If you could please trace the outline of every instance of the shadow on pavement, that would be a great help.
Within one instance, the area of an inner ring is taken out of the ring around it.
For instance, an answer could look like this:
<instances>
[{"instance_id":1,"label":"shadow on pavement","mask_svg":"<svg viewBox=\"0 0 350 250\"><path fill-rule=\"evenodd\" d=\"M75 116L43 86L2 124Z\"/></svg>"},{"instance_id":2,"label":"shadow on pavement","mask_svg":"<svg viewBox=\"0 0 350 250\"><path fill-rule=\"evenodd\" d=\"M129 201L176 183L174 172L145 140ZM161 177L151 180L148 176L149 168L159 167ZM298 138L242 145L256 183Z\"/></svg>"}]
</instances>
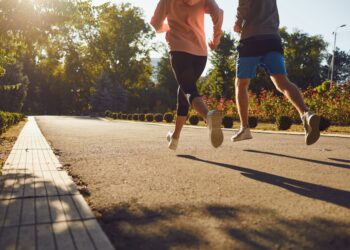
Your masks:
<instances>
[{"instance_id":1,"label":"shadow on pavement","mask_svg":"<svg viewBox=\"0 0 350 250\"><path fill-rule=\"evenodd\" d=\"M317 160L310 159L293 156L285 155L286 154L281 154L270 152L261 151L255 150L243 150L246 152L263 154L287 158L300 160L314 163L323 165L336 167L350 169L350 165L338 163L329 162Z\"/></svg>"},{"instance_id":2,"label":"shadow on pavement","mask_svg":"<svg viewBox=\"0 0 350 250\"><path fill-rule=\"evenodd\" d=\"M60 196L56 193L63 194L67 192L50 181L43 181L41 175L36 175L27 173L23 170L17 169L16 171L24 173L7 173L0 176L0 249L34 249L36 245L38 249L57 249L64 248L73 249L77 247L81 244L81 240L76 241L77 238L71 238L72 228L74 228L73 232L83 237L86 230L74 221L82 219L77 216L76 208L68 195ZM74 224L69 227L64 221L69 221ZM55 230L54 221L59 228Z\"/></svg>"},{"instance_id":3,"label":"shadow on pavement","mask_svg":"<svg viewBox=\"0 0 350 250\"><path fill-rule=\"evenodd\" d=\"M275 210L259 208L253 208L249 206L231 206L219 204L206 204L198 206L192 206L186 203L169 206L146 207L138 203L128 203L98 211L102 214L100 222L116 249L126 249L130 250L137 249L342 249L350 244L350 233L348 229L350 224L318 218L313 218L305 220L296 220L288 219L279 214Z\"/></svg>"},{"instance_id":4,"label":"shadow on pavement","mask_svg":"<svg viewBox=\"0 0 350 250\"><path fill-rule=\"evenodd\" d=\"M99 211L102 215L100 223L114 245L116 249L169 249L175 247L183 247L192 248L201 245L201 240L195 232L191 230L191 228L179 226L173 223L181 214L175 207L162 207L158 209L152 209L145 207L138 207L128 204L123 204L119 206Z\"/></svg>"},{"instance_id":5,"label":"shadow on pavement","mask_svg":"<svg viewBox=\"0 0 350 250\"><path fill-rule=\"evenodd\" d=\"M255 170L243 167L236 166L224 163L215 162L206 160L200 159L196 157L188 155L178 155L178 157L184 158L197 161L203 162L230 169L243 172L242 175L255 180L266 183L283 188L289 191L311 198L320 200L344 207L346 208L350 208L350 192L320 185L310 183L296 180Z\"/></svg>"},{"instance_id":6,"label":"shadow on pavement","mask_svg":"<svg viewBox=\"0 0 350 250\"><path fill-rule=\"evenodd\" d=\"M341 159L335 158L327 158L334 161L336 161L345 163L349 163L350 164L350 160ZM348 165L349 169L350 167L350 165Z\"/></svg>"}]
</instances>

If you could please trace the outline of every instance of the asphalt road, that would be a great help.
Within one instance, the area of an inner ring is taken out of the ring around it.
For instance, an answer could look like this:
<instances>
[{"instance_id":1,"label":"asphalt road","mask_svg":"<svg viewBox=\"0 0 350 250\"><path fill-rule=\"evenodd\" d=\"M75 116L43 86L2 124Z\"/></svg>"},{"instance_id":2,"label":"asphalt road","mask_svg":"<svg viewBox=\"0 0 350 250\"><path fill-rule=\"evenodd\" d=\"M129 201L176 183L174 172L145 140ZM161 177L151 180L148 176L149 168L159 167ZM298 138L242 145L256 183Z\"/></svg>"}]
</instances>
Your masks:
<instances>
[{"instance_id":1,"label":"asphalt road","mask_svg":"<svg viewBox=\"0 0 350 250\"><path fill-rule=\"evenodd\" d=\"M91 194L88 198L89 203L99 217L102 226L117 249L335 249L350 249L350 139L327 137L321 137L318 143L312 146L305 145L303 136L253 133L254 139L248 141L233 143L229 140L233 132L224 132L225 138L224 144L218 149L213 149L209 142L207 129L185 128L176 153L168 150L165 138L167 131L173 127L122 121L104 121L96 119L65 117L37 117L37 121L45 136L60 153L60 161L68 167L72 175L79 178L81 183L86 183Z\"/></svg>"}]
</instances>

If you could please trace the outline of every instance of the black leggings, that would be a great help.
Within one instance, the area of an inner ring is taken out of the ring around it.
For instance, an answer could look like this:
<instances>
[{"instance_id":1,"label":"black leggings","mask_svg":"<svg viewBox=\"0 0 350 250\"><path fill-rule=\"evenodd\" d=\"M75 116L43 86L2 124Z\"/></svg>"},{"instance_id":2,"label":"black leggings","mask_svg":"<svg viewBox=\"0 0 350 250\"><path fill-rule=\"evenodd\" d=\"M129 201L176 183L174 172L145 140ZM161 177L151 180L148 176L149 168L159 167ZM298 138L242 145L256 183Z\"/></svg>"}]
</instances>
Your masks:
<instances>
[{"instance_id":1,"label":"black leggings","mask_svg":"<svg viewBox=\"0 0 350 250\"><path fill-rule=\"evenodd\" d=\"M184 52L170 52L170 58L173 71L176 79L179 85L177 99L177 116L187 116L189 108L192 103L193 99L200 96L196 87L196 83L200 77L204 70L206 65L207 60L207 56L198 56L194 55Z\"/></svg>"}]
</instances>

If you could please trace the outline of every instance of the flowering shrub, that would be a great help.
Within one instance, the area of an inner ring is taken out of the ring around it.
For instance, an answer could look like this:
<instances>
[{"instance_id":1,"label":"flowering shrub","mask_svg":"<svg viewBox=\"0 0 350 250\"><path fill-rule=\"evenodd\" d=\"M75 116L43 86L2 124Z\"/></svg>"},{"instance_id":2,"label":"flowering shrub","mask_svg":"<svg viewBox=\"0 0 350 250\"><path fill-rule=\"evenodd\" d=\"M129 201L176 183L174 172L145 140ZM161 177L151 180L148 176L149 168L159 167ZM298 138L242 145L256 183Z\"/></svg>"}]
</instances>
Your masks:
<instances>
[{"instance_id":1,"label":"flowering shrub","mask_svg":"<svg viewBox=\"0 0 350 250\"><path fill-rule=\"evenodd\" d=\"M330 120L332 124L337 125L350 125L350 83L342 85L337 86L334 84L325 89L314 89L310 88L304 92L305 100L310 109Z\"/></svg>"},{"instance_id":2,"label":"flowering shrub","mask_svg":"<svg viewBox=\"0 0 350 250\"><path fill-rule=\"evenodd\" d=\"M350 125L350 83L342 85L326 85L321 87L310 88L303 92L304 100L309 109L329 120L335 125ZM278 95L273 91L269 91L263 90L259 95L249 92L249 116L255 116L259 121L266 122L275 122L277 117L286 116L290 117L294 123L300 123L300 118L298 113L291 103L282 95ZM239 119L236 105L234 101L229 99L225 100L204 96L203 99L209 109L216 109L224 112L225 114L230 115L235 119Z\"/></svg>"}]
</instances>

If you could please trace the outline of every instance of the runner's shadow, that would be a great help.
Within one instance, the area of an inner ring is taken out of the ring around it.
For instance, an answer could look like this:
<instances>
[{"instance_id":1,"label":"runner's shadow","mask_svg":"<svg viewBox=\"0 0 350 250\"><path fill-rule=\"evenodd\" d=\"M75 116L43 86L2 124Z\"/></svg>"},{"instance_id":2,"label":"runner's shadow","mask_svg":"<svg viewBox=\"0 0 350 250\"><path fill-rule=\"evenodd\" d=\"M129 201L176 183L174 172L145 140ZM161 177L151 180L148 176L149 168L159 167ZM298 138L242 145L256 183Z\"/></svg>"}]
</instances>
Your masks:
<instances>
[{"instance_id":1,"label":"runner's shadow","mask_svg":"<svg viewBox=\"0 0 350 250\"><path fill-rule=\"evenodd\" d=\"M243 150L246 152L262 154L270 155L275 156L282 157L299 160L310 162L323 165L336 167L350 169L350 165L346 164L330 162L322 161L318 160L310 159L299 157L282 154L275 153L271 152L261 151L255 150L251 150L247 149L249 150ZM350 161L343 160L330 158L329 159L341 162L346 162L350 163Z\"/></svg>"},{"instance_id":2,"label":"runner's shadow","mask_svg":"<svg viewBox=\"0 0 350 250\"><path fill-rule=\"evenodd\" d=\"M196 157L189 155L176 155L179 157L206 163L242 172L242 175L255 180L283 188L294 193L305 196L311 198L320 200L344 207L346 208L350 208L350 192L348 191L333 188L292 179L255 170L243 167L222 163L206 160L200 159Z\"/></svg>"},{"instance_id":3,"label":"runner's shadow","mask_svg":"<svg viewBox=\"0 0 350 250\"><path fill-rule=\"evenodd\" d=\"M335 158L327 158L334 161L336 161L345 163L349 163L350 164L350 160L341 159ZM350 167L350 165L348 166Z\"/></svg>"}]
</instances>

